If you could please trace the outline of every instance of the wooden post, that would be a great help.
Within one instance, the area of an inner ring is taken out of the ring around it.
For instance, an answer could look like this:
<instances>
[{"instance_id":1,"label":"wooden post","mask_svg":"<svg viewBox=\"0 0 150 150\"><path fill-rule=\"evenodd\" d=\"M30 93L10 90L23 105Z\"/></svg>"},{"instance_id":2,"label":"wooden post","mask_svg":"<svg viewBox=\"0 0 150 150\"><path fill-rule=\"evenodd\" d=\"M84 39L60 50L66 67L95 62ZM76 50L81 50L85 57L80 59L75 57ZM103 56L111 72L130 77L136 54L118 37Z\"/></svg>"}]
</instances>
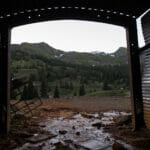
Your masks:
<instances>
[{"instance_id":1,"label":"wooden post","mask_svg":"<svg viewBox=\"0 0 150 150\"><path fill-rule=\"evenodd\" d=\"M9 107L10 89L10 63L9 65L10 59L9 45L10 43L10 31L7 25L3 24L0 24L0 134L7 134L9 131L9 118L10 114Z\"/></svg>"},{"instance_id":2,"label":"wooden post","mask_svg":"<svg viewBox=\"0 0 150 150\"><path fill-rule=\"evenodd\" d=\"M140 60L138 48L138 44L137 29L136 20L132 20L134 21L131 21L126 31L127 35L127 40L128 54L128 58L130 73L130 85L131 97L132 117L133 129L135 130L143 126L144 126L144 122L143 107L142 95L141 80L140 62Z\"/></svg>"}]
</instances>

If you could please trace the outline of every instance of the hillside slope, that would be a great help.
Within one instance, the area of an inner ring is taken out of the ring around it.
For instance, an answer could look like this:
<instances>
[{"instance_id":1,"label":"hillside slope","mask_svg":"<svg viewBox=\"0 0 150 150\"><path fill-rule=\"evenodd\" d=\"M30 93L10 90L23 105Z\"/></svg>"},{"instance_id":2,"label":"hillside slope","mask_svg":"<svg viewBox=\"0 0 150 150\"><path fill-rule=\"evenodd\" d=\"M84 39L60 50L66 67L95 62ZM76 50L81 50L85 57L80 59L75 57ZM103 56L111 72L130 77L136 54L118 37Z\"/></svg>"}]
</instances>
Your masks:
<instances>
[{"instance_id":1,"label":"hillside slope","mask_svg":"<svg viewBox=\"0 0 150 150\"><path fill-rule=\"evenodd\" d=\"M69 52L65 52L54 48L45 43L23 43L19 45L12 45L11 47L11 51L12 59L21 56L19 55L37 56L44 57L48 59L56 59L65 62L75 64L88 65L92 66L113 65L126 64L127 62L127 55L126 48L119 48L116 52L112 53L107 53L109 54L103 53L98 53L92 54L94 53L89 53Z\"/></svg>"}]
</instances>

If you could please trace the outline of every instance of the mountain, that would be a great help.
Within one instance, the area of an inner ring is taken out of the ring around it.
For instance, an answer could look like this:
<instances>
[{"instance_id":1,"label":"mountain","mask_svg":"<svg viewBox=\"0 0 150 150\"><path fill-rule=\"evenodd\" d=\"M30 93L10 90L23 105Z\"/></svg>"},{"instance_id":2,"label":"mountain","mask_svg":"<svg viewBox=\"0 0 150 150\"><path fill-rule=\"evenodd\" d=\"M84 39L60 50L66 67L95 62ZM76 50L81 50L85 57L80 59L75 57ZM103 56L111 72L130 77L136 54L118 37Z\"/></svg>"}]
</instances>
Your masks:
<instances>
[{"instance_id":1,"label":"mountain","mask_svg":"<svg viewBox=\"0 0 150 150\"><path fill-rule=\"evenodd\" d=\"M97 90L103 90L103 85L107 85L108 89L118 90L123 89L129 89L129 79L128 72L127 55L126 48L119 48L116 52L112 53L106 53L102 52L92 53L66 52L54 48L45 43L41 42L42 43L23 43L19 45L17 44L11 44L11 72L12 76L17 77L26 76L30 78L35 83L33 84L37 86L38 90L40 85L43 81L48 84L48 91L52 90L53 92L54 87L58 86L61 90L61 95L64 95L70 93L69 91L72 90L72 95L77 93L81 84L85 84L86 92L91 93L89 92L94 92Z\"/></svg>"},{"instance_id":2,"label":"mountain","mask_svg":"<svg viewBox=\"0 0 150 150\"><path fill-rule=\"evenodd\" d=\"M122 56L126 56L127 54L127 49L123 47L120 47L117 51L113 53L114 55L114 56L118 57Z\"/></svg>"},{"instance_id":3,"label":"mountain","mask_svg":"<svg viewBox=\"0 0 150 150\"><path fill-rule=\"evenodd\" d=\"M69 52L65 52L61 50L56 49L43 42L41 43L23 43L19 45L11 45L11 48L12 58L16 57L22 53L24 55L32 56L37 57L37 56L44 57L48 59L54 59L65 62L74 64L87 65L93 66L112 65L118 65L122 64L127 63L127 55L126 48L120 47L116 52L112 53L108 53L108 54L103 52L97 53L99 52L93 53L89 53Z\"/></svg>"},{"instance_id":4,"label":"mountain","mask_svg":"<svg viewBox=\"0 0 150 150\"><path fill-rule=\"evenodd\" d=\"M19 45L17 44L12 44L11 47L12 54L20 52L21 54L21 52L24 53L31 55L39 55L44 57L51 58L57 56L59 56L62 52L62 54L65 52L56 49L43 42L39 43L23 43Z\"/></svg>"}]
</instances>

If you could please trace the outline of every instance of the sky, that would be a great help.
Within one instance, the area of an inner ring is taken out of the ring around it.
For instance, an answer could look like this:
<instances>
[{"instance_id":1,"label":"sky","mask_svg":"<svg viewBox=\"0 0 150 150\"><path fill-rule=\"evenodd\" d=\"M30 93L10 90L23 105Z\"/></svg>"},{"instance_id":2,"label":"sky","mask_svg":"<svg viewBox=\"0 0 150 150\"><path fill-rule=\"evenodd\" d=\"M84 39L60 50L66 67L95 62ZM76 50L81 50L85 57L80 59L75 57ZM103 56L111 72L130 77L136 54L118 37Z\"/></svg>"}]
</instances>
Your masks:
<instances>
[{"instance_id":1,"label":"sky","mask_svg":"<svg viewBox=\"0 0 150 150\"><path fill-rule=\"evenodd\" d=\"M85 21L73 20L63 20L59 21L53 21L36 23L17 27L12 29L11 43L14 44L19 44L25 42L34 43L45 42L49 44L51 46L57 49L59 49L65 51L89 52L96 51L110 53L115 51L120 47L127 47L126 36L126 32L124 28L123 27L107 24L102 23Z\"/></svg>"}]
</instances>

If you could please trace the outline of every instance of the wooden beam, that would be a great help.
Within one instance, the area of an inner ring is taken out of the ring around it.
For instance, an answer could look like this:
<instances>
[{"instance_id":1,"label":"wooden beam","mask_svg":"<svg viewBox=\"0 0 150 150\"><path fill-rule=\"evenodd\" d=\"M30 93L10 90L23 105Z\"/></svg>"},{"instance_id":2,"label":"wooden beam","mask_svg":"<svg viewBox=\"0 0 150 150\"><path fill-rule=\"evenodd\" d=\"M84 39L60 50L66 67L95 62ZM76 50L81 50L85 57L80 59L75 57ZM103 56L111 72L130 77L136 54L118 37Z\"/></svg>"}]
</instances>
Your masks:
<instances>
[{"instance_id":1,"label":"wooden beam","mask_svg":"<svg viewBox=\"0 0 150 150\"><path fill-rule=\"evenodd\" d=\"M136 20L132 20L134 21L130 22L129 26L126 31L127 35L127 39L128 53L128 57L130 73L130 81L131 99L132 115L133 129L135 130L139 128L144 125L143 105L142 96L141 79L140 62L140 60L138 48L137 28L136 24Z\"/></svg>"},{"instance_id":2,"label":"wooden beam","mask_svg":"<svg viewBox=\"0 0 150 150\"><path fill-rule=\"evenodd\" d=\"M7 16L5 16L2 20L8 24L12 27L16 27L17 26L22 25L39 22L41 21L45 21L71 19L92 21L101 22L117 25L125 27L128 26L128 22L129 22L133 19L132 16L126 16L125 14L121 13L123 15L118 14L114 11L104 11L103 8L100 12L100 9L90 8L80 6L76 7L76 6L69 7L62 5L63 6L55 7L50 7L50 9L46 8L42 8L45 10L41 11L42 7L41 9L36 9L36 11L32 10L27 11L23 11L23 13L18 13L15 15L10 15L9 18L9 20Z\"/></svg>"},{"instance_id":3,"label":"wooden beam","mask_svg":"<svg viewBox=\"0 0 150 150\"><path fill-rule=\"evenodd\" d=\"M4 134L8 133L9 129L9 107L10 89L10 64L9 66L10 58L9 46L10 40L10 31L6 24L0 24L0 134Z\"/></svg>"}]
</instances>

